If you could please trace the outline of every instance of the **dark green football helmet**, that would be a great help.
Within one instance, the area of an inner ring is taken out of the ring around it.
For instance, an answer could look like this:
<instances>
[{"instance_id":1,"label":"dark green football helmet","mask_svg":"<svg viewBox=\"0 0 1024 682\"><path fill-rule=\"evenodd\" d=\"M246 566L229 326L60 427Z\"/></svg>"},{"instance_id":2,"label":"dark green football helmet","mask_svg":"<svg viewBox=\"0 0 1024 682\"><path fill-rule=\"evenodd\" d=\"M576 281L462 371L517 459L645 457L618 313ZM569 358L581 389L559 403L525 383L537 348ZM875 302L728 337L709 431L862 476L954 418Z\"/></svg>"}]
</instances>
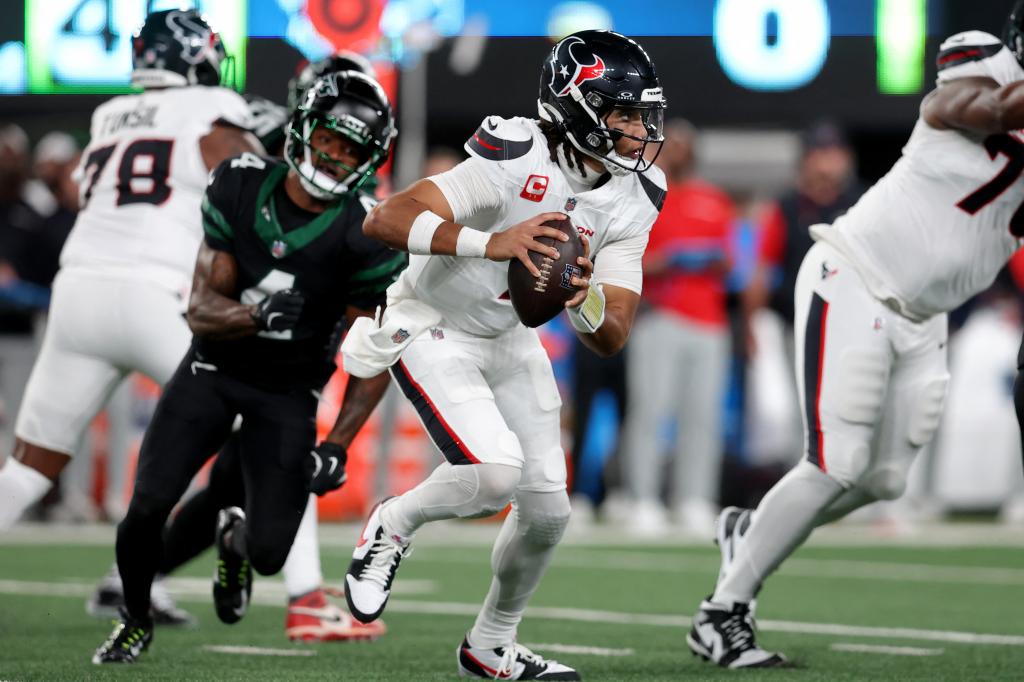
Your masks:
<instances>
[{"instance_id":1,"label":"dark green football helmet","mask_svg":"<svg viewBox=\"0 0 1024 682\"><path fill-rule=\"evenodd\" d=\"M394 118L388 98L380 84L372 78L354 70L328 74L314 81L293 113L287 129L284 156L291 168L298 174L304 189L316 198L326 201L339 199L347 193L362 188L386 161L396 132ZM335 160L313 148L311 142L313 133L320 126L335 132L356 143L363 152L358 165L352 167ZM346 171L343 177L336 178L316 168L325 161Z\"/></svg>"}]
</instances>

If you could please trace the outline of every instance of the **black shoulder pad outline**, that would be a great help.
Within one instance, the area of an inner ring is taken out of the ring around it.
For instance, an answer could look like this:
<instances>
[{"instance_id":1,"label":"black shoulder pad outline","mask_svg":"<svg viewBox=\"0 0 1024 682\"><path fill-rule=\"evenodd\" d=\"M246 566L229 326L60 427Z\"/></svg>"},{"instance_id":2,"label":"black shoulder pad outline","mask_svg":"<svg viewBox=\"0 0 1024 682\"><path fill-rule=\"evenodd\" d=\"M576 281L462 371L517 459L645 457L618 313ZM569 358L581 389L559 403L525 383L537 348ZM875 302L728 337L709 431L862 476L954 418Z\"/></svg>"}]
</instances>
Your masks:
<instances>
[{"instance_id":1,"label":"black shoulder pad outline","mask_svg":"<svg viewBox=\"0 0 1024 682\"><path fill-rule=\"evenodd\" d=\"M666 197L667 191L659 187L643 173L638 173L638 177L641 185L649 199L659 212L661 211Z\"/></svg>"},{"instance_id":2,"label":"black shoulder pad outline","mask_svg":"<svg viewBox=\"0 0 1024 682\"><path fill-rule=\"evenodd\" d=\"M533 137L523 141L504 140L485 130L486 124L482 124L467 142L468 147L476 154L485 159L495 161L505 161L514 159L524 156L533 146Z\"/></svg>"}]
</instances>

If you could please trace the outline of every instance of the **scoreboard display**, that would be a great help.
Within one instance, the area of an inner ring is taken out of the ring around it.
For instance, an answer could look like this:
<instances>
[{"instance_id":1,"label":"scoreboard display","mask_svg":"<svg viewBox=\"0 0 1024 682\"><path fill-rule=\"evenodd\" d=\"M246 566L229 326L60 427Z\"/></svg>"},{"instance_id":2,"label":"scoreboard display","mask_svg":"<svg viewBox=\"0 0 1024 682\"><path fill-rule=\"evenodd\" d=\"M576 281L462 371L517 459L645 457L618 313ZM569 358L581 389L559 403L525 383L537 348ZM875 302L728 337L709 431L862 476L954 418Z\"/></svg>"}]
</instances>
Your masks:
<instances>
[{"instance_id":1,"label":"scoreboard display","mask_svg":"<svg viewBox=\"0 0 1024 682\"><path fill-rule=\"evenodd\" d=\"M24 17L25 35L25 92L38 94L69 93L112 93L128 91L131 67L131 37L149 12L180 7L182 3L150 0L26 0ZM220 34L228 53L233 56L236 88L244 86L247 33L247 0L201 0L191 4L203 13Z\"/></svg>"}]
</instances>

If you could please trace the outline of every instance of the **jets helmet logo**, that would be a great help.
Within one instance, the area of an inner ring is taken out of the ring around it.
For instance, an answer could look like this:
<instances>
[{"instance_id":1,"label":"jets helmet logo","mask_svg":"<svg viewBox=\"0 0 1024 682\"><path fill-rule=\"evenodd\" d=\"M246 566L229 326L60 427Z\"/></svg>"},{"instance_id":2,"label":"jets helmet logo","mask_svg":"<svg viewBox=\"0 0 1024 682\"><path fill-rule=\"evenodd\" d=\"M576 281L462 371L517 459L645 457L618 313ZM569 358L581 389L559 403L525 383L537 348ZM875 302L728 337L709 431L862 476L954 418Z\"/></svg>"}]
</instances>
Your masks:
<instances>
[{"instance_id":1,"label":"jets helmet logo","mask_svg":"<svg viewBox=\"0 0 1024 682\"><path fill-rule=\"evenodd\" d=\"M585 43L580 37L570 36L556 45L550 58L552 63L552 77L548 87L559 97L565 96L586 81L600 78L605 72L605 63L601 57L592 53L578 56L573 52L586 53ZM584 59L587 63L582 63L580 56Z\"/></svg>"}]
</instances>

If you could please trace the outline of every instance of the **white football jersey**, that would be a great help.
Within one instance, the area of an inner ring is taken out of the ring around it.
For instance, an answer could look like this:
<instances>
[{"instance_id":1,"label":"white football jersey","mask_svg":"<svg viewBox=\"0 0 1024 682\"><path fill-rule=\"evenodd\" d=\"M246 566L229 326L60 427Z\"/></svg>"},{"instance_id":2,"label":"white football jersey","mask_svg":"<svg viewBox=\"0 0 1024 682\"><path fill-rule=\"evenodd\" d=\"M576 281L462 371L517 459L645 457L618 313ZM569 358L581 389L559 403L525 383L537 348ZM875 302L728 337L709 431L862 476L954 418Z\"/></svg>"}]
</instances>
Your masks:
<instances>
[{"instance_id":1,"label":"white football jersey","mask_svg":"<svg viewBox=\"0 0 1024 682\"><path fill-rule=\"evenodd\" d=\"M463 224L485 232L497 233L544 212L565 212L580 233L589 239L591 259L596 259L595 282L600 281L600 252L611 244L629 239L642 240L640 249L634 249L637 271L649 231L665 198L665 178L656 166L643 173L630 173L623 176L610 175L606 182L586 191L575 192L557 162L551 160L547 142L536 121L519 117L508 119L490 115L464 147L471 156L483 161L478 165L501 194L500 206L469 216L455 216ZM389 300L412 297L439 310L448 325L479 336L496 336L520 323L508 297L508 263L468 257L411 255L409 267L389 290ZM639 290L639 284L610 280L606 282Z\"/></svg>"},{"instance_id":2,"label":"white football jersey","mask_svg":"<svg viewBox=\"0 0 1024 682\"><path fill-rule=\"evenodd\" d=\"M979 137L962 131L935 129L919 118L899 162L832 226L814 226L811 231L815 238L832 244L852 261L873 294L909 318L919 320L954 309L989 286L1017 248L1024 233L1024 135L1021 131ZM971 32L947 40L940 55L940 84L957 77L984 75L1001 83L1024 76L1012 56L995 37Z\"/></svg>"},{"instance_id":3,"label":"white football jersey","mask_svg":"<svg viewBox=\"0 0 1024 682\"><path fill-rule=\"evenodd\" d=\"M116 97L99 106L92 116L90 140L77 170L82 208L61 255L61 268L85 269L110 275L141 277L180 292L188 289L202 235L200 205L209 174L201 156L199 140L211 131L215 120L247 128L249 110L241 95L222 87L192 86L156 90Z\"/></svg>"}]
</instances>

